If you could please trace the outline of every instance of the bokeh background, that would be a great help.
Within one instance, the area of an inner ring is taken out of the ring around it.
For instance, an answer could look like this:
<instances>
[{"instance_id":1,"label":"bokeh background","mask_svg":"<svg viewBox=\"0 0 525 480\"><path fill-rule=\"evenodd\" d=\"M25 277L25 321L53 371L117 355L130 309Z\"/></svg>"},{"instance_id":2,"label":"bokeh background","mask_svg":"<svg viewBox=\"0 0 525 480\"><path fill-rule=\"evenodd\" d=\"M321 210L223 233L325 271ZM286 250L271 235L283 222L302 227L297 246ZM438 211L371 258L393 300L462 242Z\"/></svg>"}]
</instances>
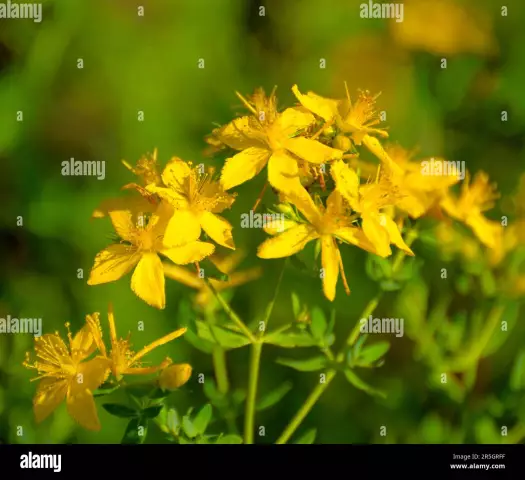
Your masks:
<instances>
[{"instance_id":1,"label":"bokeh background","mask_svg":"<svg viewBox=\"0 0 525 480\"><path fill-rule=\"evenodd\" d=\"M277 88L281 107L293 105L292 84L331 97L343 97L345 79L352 93L359 88L381 93L377 108L387 113L390 137L409 149L418 146L422 155L465 161L469 171L485 170L505 195L512 194L525 167L525 58L523 54L525 5L519 1L404 0L404 22L389 19L361 19L359 0L44 0L43 22L0 19L0 249L0 316L42 317L44 332L64 331L65 321L77 330L88 312L100 311L104 322L108 303L113 302L120 334L132 331L138 347L188 322L180 313L179 303L194 292L175 282L167 282L167 308L162 312L149 307L130 291L129 277L112 284L90 288L86 282L95 254L110 242L111 226L107 220L90 220L91 212L104 199L116 196L120 187L134 179L119 161L133 162L156 147L162 164L174 155L196 162L203 162L204 136L243 110L234 92L251 93L255 87ZM372 398L338 377L306 419L299 433L315 426L319 443L501 442L500 425L508 425L513 441L523 441L525 420L523 384L515 380L525 335L522 313L514 311L513 328L500 349L477 364L474 384L467 389L460 374L457 388L441 388L432 378L431 360L419 355L416 338L393 339L384 367L362 373L365 380L389 392L386 400ZM40 426L35 425L30 407L36 384L28 382L32 374L21 366L25 352L33 347L31 335L0 335L0 443L119 443L127 422L98 409L103 429L98 434L79 429L62 406ZM264 182L263 176L238 188L238 201L226 215L234 225L235 243L248 253L240 268L263 267L261 278L238 288L232 300L233 308L248 321L270 300L282 261L262 261L254 255L265 234L260 230L240 229L240 214L250 210ZM283 351L269 346L264 348L260 388L261 395L289 380L294 386L278 405L259 414L255 425L265 425L266 436L255 438L262 443L273 443L318 379L316 374L297 372L273 362ZM349 248L343 254L352 294L346 297L341 286L334 304L337 313L336 336L341 342L378 286L365 275L365 253ZM207 403L196 373L213 374L210 358L182 339L153 353L151 361L167 356L193 364L195 373L189 383L169 398L180 409ZM319 280L288 267L271 322L275 327L292 319L291 291L328 314L332 306L321 294ZM439 279L443 262L435 252L416 243L413 248L424 262L421 272L431 300L448 290L454 296L457 311L462 312L483 304L484 299L457 293L452 282ZM386 296L375 315L391 317L401 309L404 315L424 316L413 295L394 292ZM106 178L61 176L61 162L70 159L106 161ZM227 355L232 387L246 386L248 350L242 348ZM165 441L160 432L152 427L147 443ZM500 206L488 216L497 218L506 212ZM219 421L209 428L218 432L225 427ZM145 332L136 332L139 320L146 324ZM387 426L387 437L379 436L381 425ZM501 16L502 3L508 6L508 16ZM442 322L455 324L445 311ZM145 7L144 18L136 14L140 5ZM273 196L268 192L263 203L269 205ZM138 111L144 111L144 121L138 121ZM508 111L508 121L502 121L502 111ZM17 426L23 426L23 436L17 436Z\"/></svg>"}]
</instances>

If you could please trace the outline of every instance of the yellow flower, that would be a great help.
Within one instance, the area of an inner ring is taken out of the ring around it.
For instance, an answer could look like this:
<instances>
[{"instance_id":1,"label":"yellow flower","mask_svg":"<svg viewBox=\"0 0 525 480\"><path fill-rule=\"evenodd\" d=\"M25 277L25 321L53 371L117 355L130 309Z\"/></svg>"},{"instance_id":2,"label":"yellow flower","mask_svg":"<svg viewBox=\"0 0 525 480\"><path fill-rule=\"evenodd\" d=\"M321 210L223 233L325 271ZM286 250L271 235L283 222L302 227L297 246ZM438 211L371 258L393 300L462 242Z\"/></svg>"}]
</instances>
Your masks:
<instances>
[{"instance_id":1,"label":"yellow flower","mask_svg":"<svg viewBox=\"0 0 525 480\"><path fill-rule=\"evenodd\" d=\"M222 257L215 254L210 257L210 261L212 261L219 270L228 275L228 280L223 281L211 278L208 280L218 292L233 288L259 278L261 274L261 269L257 267L238 272L233 272L236 267L244 257L244 253L237 252L226 257ZM198 273L172 264L164 263L164 273L166 277L173 279L197 290L196 302L200 307L205 307L211 304L214 299L213 293L207 285L203 278L199 277Z\"/></svg>"},{"instance_id":2,"label":"yellow flower","mask_svg":"<svg viewBox=\"0 0 525 480\"><path fill-rule=\"evenodd\" d=\"M347 98L342 100L336 100L322 97L312 92L303 95L295 84L292 90L301 105L323 119L329 124L334 124L344 133L348 135L355 145L363 144L378 158L393 168L391 160L377 139L372 135L388 138L388 133L383 129L375 128L381 121L375 109L375 102L379 95L373 96L367 91L360 91L357 101L353 104L347 90Z\"/></svg>"},{"instance_id":3,"label":"yellow flower","mask_svg":"<svg viewBox=\"0 0 525 480\"><path fill-rule=\"evenodd\" d=\"M206 173L200 173L198 166L192 168L191 163L187 163L177 158L173 158L166 166L162 174L162 179L166 187L151 185L146 188L149 192L157 194L168 202L175 209L169 221L164 236L164 242L170 245L177 246L196 241L201 236L201 228L218 244L231 249L235 249L232 234L232 226L227 220L217 214L232 206L236 196L226 193L219 183L213 180L213 169Z\"/></svg>"},{"instance_id":4,"label":"yellow flower","mask_svg":"<svg viewBox=\"0 0 525 480\"><path fill-rule=\"evenodd\" d=\"M169 366L162 370L159 376L158 381L158 385L161 389L166 390L173 390L178 388L185 384L189 379L191 375L192 371L192 367L188 364L174 364Z\"/></svg>"},{"instance_id":5,"label":"yellow flower","mask_svg":"<svg viewBox=\"0 0 525 480\"><path fill-rule=\"evenodd\" d=\"M88 357L96 351L96 345L89 326L84 326L73 338L69 330L69 324L65 324L68 329L69 348L58 334L48 334L35 338L35 352L37 359L32 365L29 361L29 352L23 366L36 369L40 375L32 380L41 379L33 403L34 414L37 422L41 422L51 414L65 398L67 409L72 418L83 427L90 430L100 430L100 425L93 396L93 392L105 381L109 374L110 363L106 358L99 356L87 361Z\"/></svg>"},{"instance_id":6,"label":"yellow flower","mask_svg":"<svg viewBox=\"0 0 525 480\"><path fill-rule=\"evenodd\" d=\"M263 242L258 249L258 257L267 259L287 257L295 254L302 250L308 242L319 239L321 246L321 254L323 291L326 297L331 301L335 298L337 281L340 271L346 292L350 293L345 276L340 252L336 240L353 244L370 252L375 253L374 247L365 237L362 230L352 225L353 218L349 216L341 195L338 190L334 190L327 199L326 208L322 205L316 205L311 198L289 196L289 198L303 214L307 221L287 220L284 224L284 233L277 233L283 230L283 225L270 225L265 228L266 232L275 236Z\"/></svg>"},{"instance_id":7,"label":"yellow flower","mask_svg":"<svg viewBox=\"0 0 525 480\"><path fill-rule=\"evenodd\" d=\"M420 162L411 162L414 152L410 152L398 145L390 145L385 148L388 155L399 168L389 169L392 179L398 190L400 195L395 206L406 212L413 218L419 218L431 209L446 193L447 189L459 181L459 175L423 175L422 162L430 160L423 160ZM432 159L438 162L443 162L443 159Z\"/></svg>"},{"instance_id":8,"label":"yellow flower","mask_svg":"<svg viewBox=\"0 0 525 480\"><path fill-rule=\"evenodd\" d=\"M331 167L331 174L336 184L336 189L348 203L354 211L359 213L362 220L362 227L364 234L374 247L376 254L382 257L386 257L392 254L390 244L392 243L410 255L414 255L412 251L405 243L402 238L397 225L388 215L381 211L385 207L396 204L399 193L391 182L390 178L384 174L380 175L377 182L361 186L356 172L342 161L337 161Z\"/></svg>"},{"instance_id":9,"label":"yellow flower","mask_svg":"<svg viewBox=\"0 0 525 480\"><path fill-rule=\"evenodd\" d=\"M162 180L159 171L159 167L157 159L157 149L154 149L153 155L147 154L141 157L138 161L136 166L134 167L124 160L122 160L123 165L142 180L142 185L145 186L152 184L157 185L162 185Z\"/></svg>"},{"instance_id":10,"label":"yellow flower","mask_svg":"<svg viewBox=\"0 0 525 480\"><path fill-rule=\"evenodd\" d=\"M140 360L147 354L156 348L169 342L179 337L185 333L187 329L183 328L177 330L153 342L141 349L138 353L134 353L131 348L130 333L127 339L117 338L117 334L113 309L110 304L108 311L108 315L111 349L108 355L103 339L102 330L99 317L99 313L95 313L87 318L88 324L95 343L101 353L109 362L110 367L114 377L119 381L123 375L146 375L158 372L173 363L167 356L158 366L145 367L141 364Z\"/></svg>"},{"instance_id":11,"label":"yellow flower","mask_svg":"<svg viewBox=\"0 0 525 480\"><path fill-rule=\"evenodd\" d=\"M136 267L131 280L131 288L136 295L150 305L160 309L165 308L165 281L162 264L159 253L165 256L175 263L180 264L186 264L199 261L213 253L215 248L213 244L197 241L193 241L181 246L172 247L162 241L167 219L173 212L170 206L162 202L154 214L148 219L143 215L137 217L135 213L129 210L110 211L109 215L115 230L124 243L113 244L98 253L88 281L88 285L96 285L118 280Z\"/></svg>"},{"instance_id":12,"label":"yellow flower","mask_svg":"<svg viewBox=\"0 0 525 480\"><path fill-rule=\"evenodd\" d=\"M481 242L489 248L497 248L502 239L502 226L499 222L488 220L482 213L494 206L494 200L499 197L495 190L495 185L490 185L488 175L483 172L478 172L471 185L469 173L466 178L463 184L459 198L454 197L451 193L447 193L440 204L445 211L453 218L462 222L469 226Z\"/></svg>"},{"instance_id":13,"label":"yellow flower","mask_svg":"<svg viewBox=\"0 0 525 480\"><path fill-rule=\"evenodd\" d=\"M284 193L304 191L300 178L298 161L302 160L317 165L342 157L342 152L322 144L315 140L299 136L315 123L315 117L304 109L297 107L285 109L282 113L277 112L274 91L268 98L262 89L258 89L249 101L238 95L253 115L237 118L219 130L216 135L223 143L240 152L226 161L221 174L221 182L226 191L253 178L268 164L268 181L277 190Z\"/></svg>"}]
</instances>

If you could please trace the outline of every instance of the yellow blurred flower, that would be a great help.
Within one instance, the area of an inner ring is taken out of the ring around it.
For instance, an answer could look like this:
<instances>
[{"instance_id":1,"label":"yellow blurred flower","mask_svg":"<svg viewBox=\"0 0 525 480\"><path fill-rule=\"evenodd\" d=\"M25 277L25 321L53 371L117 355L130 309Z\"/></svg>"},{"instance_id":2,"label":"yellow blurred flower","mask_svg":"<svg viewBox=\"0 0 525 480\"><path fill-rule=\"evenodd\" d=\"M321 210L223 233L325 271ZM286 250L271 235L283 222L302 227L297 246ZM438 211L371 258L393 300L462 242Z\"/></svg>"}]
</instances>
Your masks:
<instances>
[{"instance_id":1,"label":"yellow blurred flower","mask_svg":"<svg viewBox=\"0 0 525 480\"><path fill-rule=\"evenodd\" d=\"M155 373L169 366L172 362L170 358L166 357L159 365L147 367L143 366L140 361L144 356L156 348L169 342L179 337L185 333L187 329L183 328L177 330L151 343L143 348L137 354L131 350L130 333L126 339L122 338L118 339L117 334L113 309L110 304L108 311L108 317L111 347L110 352L107 351L103 339L102 329L100 322L99 313L95 313L87 317L87 322L95 343L101 353L109 362L110 367L114 377L119 381L123 375L146 375Z\"/></svg>"},{"instance_id":2,"label":"yellow blurred flower","mask_svg":"<svg viewBox=\"0 0 525 480\"><path fill-rule=\"evenodd\" d=\"M37 422L41 422L51 414L62 401L66 400L67 409L72 418L84 428L91 430L100 430L100 425L93 396L93 392L106 380L110 371L110 363L103 355L87 360L96 350L96 343L88 325L85 326L72 338L67 322L69 346L62 340L58 333L45 335L35 338L35 352L37 360L30 364L30 354L26 353L25 367L35 369L40 375L32 380L40 380L33 402L33 408L35 416Z\"/></svg>"},{"instance_id":3,"label":"yellow blurred flower","mask_svg":"<svg viewBox=\"0 0 525 480\"><path fill-rule=\"evenodd\" d=\"M172 207L162 202L154 214L148 218L144 215L138 216L131 210L110 211L109 215L116 232L123 241L107 247L97 254L88 281L88 285L96 285L118 280L136 267L131 280L131 288L137 296L153 307L161 309L165 308L165 282L162 264L159 253L165 256L175 263L180 264L186 264L199 261L212 254L215 248L213 244L199 241L193 241L181 246L167 246L163 239L167 221L172 214Z\"/></svg>"},{"instance_id":4,"label":"yellow blurred flower","mask_svg":"<svg viewBox=\"0 0 525 480\"><path fill-rule=\"evenodd\" d=\"M497 48L489 15L481 9L485 6L481 2L476 5L460 4L454 0L405 0L406 14L403 22L390 22L392 36L397 43L408 49L426 51L436 55L450 55L462 53L470 53L482 55L495 53Z\"/></svg>"},{"instance_id":5,"label":"yellow blurred flower","mask_svg":"<svg viewBox=\"0 0 525 480\"><path fill-rule=\"evenodd\" d=\"M413 218L419 218L431 209L445 194L448 188L460 181L459 175L424 175L422 169L422 162L429 161L428 159L417 162L410 161L415 153L410 152L398 145L388 145L385 149L388 155L399 168L390 170L393 182L399 190L399 198L396 204L398 208L406 212ZM436 158L435 161L444 163L444 159Z\"/></svg>"},{"instance_id":6,"label":"yellow blurred flower","mask_svg":"<svg viewBox=\"0 0 525 480\"><path fill-rule=\"evenodd\" d=\"M235 195L228 194L217 181L213 181L213 170L210 169L207 173L201 172L199 166L194 167L190 164L178 158L173 158L166 166L162 174L162 180L165 187L150 185L146 188L149 192L157 194L164 199L173 207L174 211L168 223L164 236L164 243L174 246L182 245L199 239L202 229L218 244L231 249L235 249L232 234L232 225L225 219L217 214L230 207L235 199Z\"/></svg>"},{"instance_id":7,"label":"yellow blurred flower","mask_svg":"<svg viewBox=\"0 0 525 480\"><path fill-rule=\"evenodd\" d=\"M192 371L192 367L188 364L172 364L162 370L160 374L157 382L159 387L164 390L173 390L179 388L187 382L191 376Z\"/></svg>"},{"instance_id":8,"label":"yellow blurred flower","mask_svg":"<svg viewBox=\"0 0 525 480\"><path fill-rule=\"evenodd\" d=\"M222 170L221 182L226 191L253 178L268 164L268 181L274 188L283 193L304 191L300 178L298 162L302 160L317 165L342 157L342 152L300 135L309 129L315 122L315 117L303 108L289 108L280 113L277 110L274 92L268 98L262 89L258 89L254 95L248 100L238 94L252 114L235 119L217 132L217 136L223 143L240 152L227 160Z\"/></svg>"},{"instance_id":9,"label":"yellow blurred flower","mask_svg":"<svg viewBox=\"0 0 525 480\"><path fill-rule=\"evenodd\" d=\"M490 184L488 175L483 172L478 172L471 185L470 181L470 177L468 173L462 186L459 198L457 198L449 192L444 196L440 203L445 212L453 218L462 222L469 226L482 243L489 248L497 248L501 241L503 232L501 223L489 220L483 215L483 212L493 207L495 199L499 198L499 194L496 193L495 186Z\"/></svg>"},{"instance_id":10,"label":"yellow blurred flower","mask_svg":"<svg viewBox=\"0 0 525 480\"><path fill-rule=\"evenodd\" d=\"M263 242L258 249L258 257L267 259L287 257L295 254L302 250L308 242L319 239L321 245L322 281L324 294L331 301L335 299L337 281L340 272L347 295L350 291L346 279L340 252L336 240L352 244L376 254L375 248L365 236L360 228L355 227L352 223L356 218L350 216L339 190L334 190L327 199L326 208L321 204L316 205L311 198L289 196L289 200L293 202L304 216L307 221L287 220L284 224L284 232L282 223L265 227L267 233L275 236Z\"/></svg>"},{"instance_id":11,"label":"yellow blurred flower","mask_svg":"<svg viewBox=\"0 0 525 480\"><path fill-rule=\"evenodd\" d=\"M389 215L381 211L385 207L397 204L399 193L389 177L384 174L380 175L377 182L364 185L360 185L359 178L355 171L342 161L337 161L331 167L331 173L336 185L336 189L348 203L354 211L359 213L362 220L362 226L363 232L373 246L376 254L382 257L386 257L392 254L390 244L392 243L410 255L414 255L412 251L405 243L396 224Z\"/></svg>"},{"instance_id":12,"label":"yellow blurred flower","mask_svg":"<svg viewBox=\"0 0 525 480\"><path fill-rule=\"evenodd\" d=\"M246 255L242 252L237 252L227 256L211 255L210 260L219 270L228 275L228 280L221 280L210 278L209 281L218 292L239 286L259 278L263 271L258 267L251 268L243 271L235 272L235 268ZM198 272L189 270L172 264L164 263L164 272L165 276L197 290L198 290L195 300L198 305L204 308L210 305L214 300L214 296L204 279L199 277Z\"/></svg>"}]
</instances>

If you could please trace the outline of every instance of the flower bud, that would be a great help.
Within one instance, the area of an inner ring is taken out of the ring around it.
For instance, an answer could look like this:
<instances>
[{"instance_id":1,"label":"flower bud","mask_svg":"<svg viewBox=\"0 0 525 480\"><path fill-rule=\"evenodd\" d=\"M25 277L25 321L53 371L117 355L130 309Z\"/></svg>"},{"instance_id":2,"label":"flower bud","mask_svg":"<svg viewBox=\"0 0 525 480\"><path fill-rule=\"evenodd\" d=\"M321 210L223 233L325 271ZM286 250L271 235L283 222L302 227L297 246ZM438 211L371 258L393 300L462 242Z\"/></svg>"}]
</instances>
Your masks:
<instances>
[{"instance_id":1,"label":"flower bud","mask_svg":"<svg viewBox=\"0 0 525 480\"><path fill-rule=\"evenodd\" d=\"M281 213L286 214L293 214L294 212L291 206L287 204L279 204L277 207L277 208Z\"/></svg>"},{"instance_id":2,"label":"flower bud","mask_svg":"<svg viewBox=\"0 0 525 480\"><path fill-rule=\"evenodd\" d=\"M337 135L333 140L332 144L333 148L335 148L344 152L350 150L351 146L352 146L351 141L348 137L341 135Z\"/></svg>"},{"instance_id":3,"label":"flower bud","mask_svg":"<svg viewBox=\"0 0 525 480\"><path fill-rule=\"evenodd\" d=\"M189 379L191 375L192 371L192 367L188 364L173 364L162 370L158 379L158 386L164 390L173 390L178 388L185 384Z\"/></svg>"},{"instance_id":4,"label":"flower bud","mask_svg":"<svg viewBox=\"0 0 525 480\"><path fill-rule=\"evenodd\" d=\"M327 137L331 137L335 134L335 130L333 126L328 126L324 128L322 132L322 135Z\"/></svg>"}]
</instances>

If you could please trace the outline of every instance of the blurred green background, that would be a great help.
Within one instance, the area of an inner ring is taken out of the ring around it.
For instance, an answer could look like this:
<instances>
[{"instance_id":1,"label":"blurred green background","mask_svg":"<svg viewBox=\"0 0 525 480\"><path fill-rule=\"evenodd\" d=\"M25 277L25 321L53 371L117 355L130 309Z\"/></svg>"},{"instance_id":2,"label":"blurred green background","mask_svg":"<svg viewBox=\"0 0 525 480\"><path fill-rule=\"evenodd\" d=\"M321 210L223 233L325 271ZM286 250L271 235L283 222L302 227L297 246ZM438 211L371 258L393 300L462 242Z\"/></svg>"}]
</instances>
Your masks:
<instances>
[{"instance_id":1,"label":"blurred green background","mask_svg":"<svg viewBox=\"0 0 525 480\"><path fill-rule=\"evenodd\" d=\"M508 16L501 16L501 1L404 1L404 23L389 19L361 19L359 0L44 0L43 21L0 19L0 199L1 257L0 316L41 317L45 333L61 331L68 320L77 331L87 313L99 311L105 323L108 302L113 302L120 335L131 331L137 348L189 322L179 314L178 302L194 293L188 288L168 280L166 310L151 309L131 292L128 277L111 284L89 288L86 283L95 254L109 243L113 228L107 220L90 220L91 213L103 199L117 196L121 186L134 180L119 160L134 163L143 154L157 147L162 165L174 155L197 162L203 161L204 135L244 110L233 92L251 93L259 85L270 91L275 84L281 107L293 105L292 84L325 96L343 97L345 79L352 93L359 88L381 93L377 109L386 111L390 137L409 149L418 146L422 155L465 161L469 171L486 170L504 194L512 194L524 169L525 117L525 58L523 54L525 3L508 1ZM382 368L362 373L366 381L389 392L386 400L373 399L338 377L308 416L299 432L316 427L319 443L501 442L500 425L515 428L513 441L523 441L525 418L523 389L510 387L510 377L524 343L525 327L517 311L517 323L500 350L479 363L473 388L455 391L435 386L428 364L417 357L414 339L391 337L392 347ZM32 374L21 366L25 351L32 348L31 335L0 335L0 443L119 443L127 422L98 409L103 429L98 434L79 429L62 406L48 420L36 427L30 407L36 384L28 382ZM236 245L249 253L241 267L262 266L263 277L237 289L231 303L246 322L262 310L271 297L282 261L262 261L255 256L256 246L266 237L261 230L240 229L240 214L249 211L264 183L263 175L237 189L240 197L226 216L233 224ZM265 426L266 435L256 442L272 443L318 380L315 374L297 372L273 362L283 351L269 346L264 348L260 390L262 395L289 379L294 386L279 405L258 415L256 426ZM342 341L378 287L365 274L365 253L346 247L343 257L352 294L346 297L340 283L336 302L338 340ZM210 359L181 339L154 352L148 360L159 361L168 353L175 362L190 362L195 369L191 381L169 398L176 407L200 406L207 402L196 374L213 375ZM332 305L321 295L320 282L289 267L270 323L275 327L292 319L291 291L328 314ZM430 300L453 288L438 276L443 263L435 253L415 243L415 253L424 260L422 275L429 287ZM106 178L61 176L61 161L72 159L106 161ZM237 388L246 386L248 349L228 354L231 384ZM398 301L396 292L386 295L375 316L393 317L400 302L413 305L414 298L407 294ZM483 302L482 298L457 296L455 303L466 310ZM152 427L147 443L164 441L160 431ZM138 321L146 322L145 332L137 332ZM144 18L136 15L141 4L145 7ZM508 121L501 122L501 111L508 111ZM493 219L504 213L500 210L488 213ZM268 191L264 203L269 206L273 195ZM387 426L387 436L380 436L380 426ZM77 269L83 269L84 279L77 278ZM138 111L144 111L144 121L138 121ZM17 436L17 426L23 426L23 436ZM224 428L219 422L211 430Z\"/></svg>"}]
</instances>

